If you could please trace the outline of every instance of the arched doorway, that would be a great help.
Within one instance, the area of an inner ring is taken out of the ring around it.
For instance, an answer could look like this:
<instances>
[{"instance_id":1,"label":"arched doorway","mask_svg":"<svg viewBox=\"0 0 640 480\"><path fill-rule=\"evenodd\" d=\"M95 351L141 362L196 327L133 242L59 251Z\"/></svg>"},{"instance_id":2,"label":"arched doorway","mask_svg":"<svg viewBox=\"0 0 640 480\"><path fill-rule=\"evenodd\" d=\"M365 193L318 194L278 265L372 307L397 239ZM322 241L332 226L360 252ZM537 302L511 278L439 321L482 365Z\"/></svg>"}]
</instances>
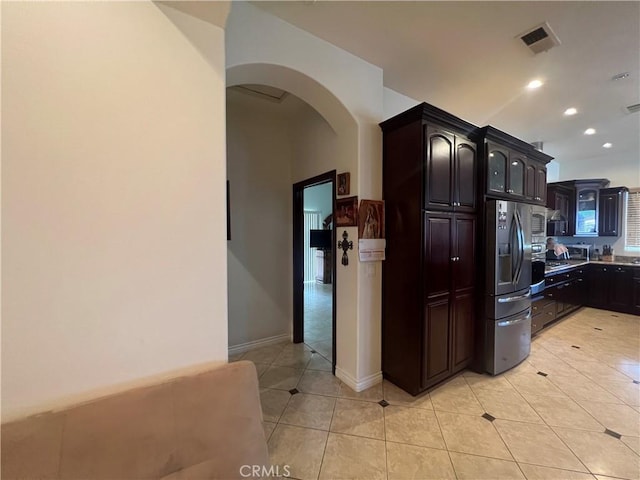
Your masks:
<instances>
[{"instance_id":1,"label":"arched doorway","mask_svg":"<svg viewBox=\"0 0 640 480\"><path fill-rule=\"evenodd\" d=\"M336 170L356 172L357 167L358 139L358 128L354 118L334 95L321 85L309 77L297 71L282 66L265 64L251 64L230 67L227 72L227 81L228 87L251 84L264 85L284 90L298 97L314 110L330 128L335 138L331 140L335 145L330 155L317 155L310 161L298 161L292 166L291 177L291 185L309 180L320 174ZM337 327L333 330L336 336L340 336L340 317L354 318L355 303L353 295L346 297L341 308L340 294L336 294L334 304ZM349 271L345 268L335 271L335 283L339 284L341 276L346 274L349 281L345 282L355 289L355 266ZM290 321L292 327L294 318L301 313L298 308L299 300L295 300L292 287ZM339 344L337 349L333 348L334 359L341 361L341 348ZM290 260L291 270L290 281L293 288L295 264ZM353 356L352 349L342 347L347 356ZM327 141L315 139L317 145L323 145ZM291 218L291 239L295 220ZM353 338L353 333L349 332L344 338ZM294 248L291 241L289 253ZM230 336L230 346L235 345ZM234 186L232 182L231 188L233 197ZM230 313L230 335L232 327ZM230 283L230 296L233 289ZM351 330L353 325L346 328Z\"/></svg>"}]
</instances>

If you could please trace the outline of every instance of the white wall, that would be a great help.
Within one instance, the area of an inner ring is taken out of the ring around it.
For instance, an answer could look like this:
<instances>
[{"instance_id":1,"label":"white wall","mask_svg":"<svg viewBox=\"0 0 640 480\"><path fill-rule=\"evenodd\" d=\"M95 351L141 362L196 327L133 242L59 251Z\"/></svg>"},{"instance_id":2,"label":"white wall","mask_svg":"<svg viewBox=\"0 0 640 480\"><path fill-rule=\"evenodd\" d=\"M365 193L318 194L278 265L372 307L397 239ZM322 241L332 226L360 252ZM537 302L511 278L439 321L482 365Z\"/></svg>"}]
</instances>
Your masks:
<instances>
[{"instance_id":1,"label":"white wall","mask_svg":"<svg viewBox=\"0 0 640 480\"><path fill-rule=\"evenodd\" d=\"M383 94L383 104L384 120L388 119L413 107L423 102L421 102L398 92L387 87L384 87Z\"/></svg>"},{"instance_id":2,"label":"white wall","mask_svg":"<svg viewBox=\"0 0 640 480\"><path fill-rule=\"evenodd\" d=\"M638 152L617 152L613 150L606 155L596 156L583 159L579 162L563 162L562 159L556 159L559 165L559 181L578 179L597 178L606 178L610 180L612 186L626 186L630 188L635 188L640 187L640 160Z\"/></svg>"},{"instance_id":3,"label":"white wall","mask_svg":"<svg viewBox=\"0 0 640 480\"><path fill-rule=\"evenodd\" d=\"M229 346L235 347L251 342L290 333L292 326L292 208L291 172L292 149L289 131L290 118L283 106L227 89L227 159L231 198L231 239L228 243L229 339Z\"/></svg>"},{"instance_id":4,"label":"white wall","mask_svg":"<svg viewBox=\"0 0 640 480\"><path fill-rule=\"evenodd\" d=\"M578 163L563 162L558 159L559 169L558 180L551 179L550 181L562 181L578 179L599 178L606 178L610 180L610 187L623 186L634 188L640 187L640 159L637 152L618 152L612 151L606 155L587 158ZM580 237L560 237L559 241L565 244L571 244L582 242L595 245L602 253L602 245L611 245L617 255L627 255L634 256L638 254L637 250L625 250L625 238L626 232L623 223L620 237L601 237L592 239ZM623 213L623 218L626 218L626 209Z\"/></svg>"},{"instance_id":5,"label":"white wall","mask_svg":"<svg viewBox=\"0 0 640 480\"><path fill-rule=\"evenodd\" d=\"M298 96L314 108L331 126L337 135L334 157L317 157L317 162L294 163L292 181L297 182L332 169L342 172L350 171L352 194L378 200L381 196L381 133L377 124L383 119L383 93L382 70L261 10L257 7L243 2L233 2L226 29L227 77L229 84L246 83L262 83L282 88ZM350 385L360 388L368 382L380 381L380 310L381 294L379 269L374 269L375 278L362 275L363 266L357 261L357 228L351 226L348 231L356 246L349 253L351 261L348 267L339 265L336 272L337 295L336 304L337 311L336 342L337 363L336 374Z\"/></svg>"},{"instance_id":6,"label":"white wall","mask_svg":"<svg viewBox=\"0 0 640 480\"><path fill-rule=\"evenodd\" d=\"M2 421L79 401L227 360L226 236L225 203L224 30L169 8L141 2L114 3L2 2L2 298Z\"/></svg>"}]
</instances>

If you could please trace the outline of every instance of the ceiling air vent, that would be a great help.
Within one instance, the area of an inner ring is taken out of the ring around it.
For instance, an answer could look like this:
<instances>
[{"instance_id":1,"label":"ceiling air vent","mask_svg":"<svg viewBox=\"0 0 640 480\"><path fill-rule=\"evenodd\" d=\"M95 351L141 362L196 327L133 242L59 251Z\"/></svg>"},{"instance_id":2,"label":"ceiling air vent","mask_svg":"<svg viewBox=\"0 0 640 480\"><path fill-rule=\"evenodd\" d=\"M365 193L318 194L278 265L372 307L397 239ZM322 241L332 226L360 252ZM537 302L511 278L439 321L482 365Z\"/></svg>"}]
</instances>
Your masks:
<instances>
[{"instance_id":1,"label":"ceiling air vent","mask_svg":"<svg viewBox=\"0 0 640 480\"><path fill-rule=\"evenodd\" d=\"M548 50L561 43L547 22L541 24L526 31L518 36L527 47L535 54L537 54Z\"/></svg>"},{"instance_id":2,"label":"ceiling air vent","mask_svg":"<svg viewBox=\"0 0 640 480\"><path fill-rule=\"evenodd\" d=\"M635 104L626 107L626 111L629 113L636 113L640 111L640 104Z\"/></svg>"}]
</instances>

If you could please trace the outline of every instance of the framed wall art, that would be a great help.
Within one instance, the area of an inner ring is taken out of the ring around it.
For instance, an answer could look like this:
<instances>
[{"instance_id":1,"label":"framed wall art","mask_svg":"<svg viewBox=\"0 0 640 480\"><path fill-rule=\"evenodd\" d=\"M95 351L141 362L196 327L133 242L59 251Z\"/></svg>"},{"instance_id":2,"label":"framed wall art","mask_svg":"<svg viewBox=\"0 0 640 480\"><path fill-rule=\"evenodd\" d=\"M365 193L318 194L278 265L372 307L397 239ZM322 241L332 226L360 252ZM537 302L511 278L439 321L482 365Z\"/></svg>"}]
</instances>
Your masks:
<instances>
[{"instance_id":1,"label":"framed wall art","mask_svg":"<svg viewBox=\"0 0 640 480\"><path fill-rule=\"evenodd\" d=\"M366 200L361 200L359 209L358 236L362 239L379 239L384 238L384 201Z\"/></svg>"},{"instance_id":2,"label":"framed wall art","mask_svg":"<svg viewBox=\"0 0 640 480\"><path fill-rule=\"evenodd\" d=\"M353 196L336 200L336 214L335 223L336 227L358 226L358 196Z\"/></svg>"},{"instance_id":3,"label":"framed wall art","mask_svg":"<svg viewBox=\"0 0 640 480\"><path fill-rule=\"evenodd\" d=\"M337 195L341 196L344 195L348 195L350 192L350 172L346 172L337 175Z\"/></svg>"}]
</instances>

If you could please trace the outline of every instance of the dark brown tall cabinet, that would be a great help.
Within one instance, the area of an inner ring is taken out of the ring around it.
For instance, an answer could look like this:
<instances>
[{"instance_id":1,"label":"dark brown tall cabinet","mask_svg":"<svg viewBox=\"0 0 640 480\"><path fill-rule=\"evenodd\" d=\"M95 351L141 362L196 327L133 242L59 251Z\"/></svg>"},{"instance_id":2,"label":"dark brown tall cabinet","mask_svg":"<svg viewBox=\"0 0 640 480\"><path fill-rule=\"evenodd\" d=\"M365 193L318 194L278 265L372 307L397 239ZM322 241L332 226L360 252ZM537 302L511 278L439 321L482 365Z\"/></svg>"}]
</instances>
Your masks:
<instances>
[{"instance_id":1,"label":"dark brown tall cabinet","mask_svg":"<svg viewBox=\"0 0 640 480\"><path fill-rule=\"evenodd\" d=\"M412 394L417 394L440 382L469 365L473 356L476 295L476 270L475 263L477 228L476 208L478 168L477 145L467 137L476 127L428 104L422 104L382 123L383 135L383 194L385 202L387 250L383 270L383 372L385 377Z\"/></svg>"}]
</instances>

